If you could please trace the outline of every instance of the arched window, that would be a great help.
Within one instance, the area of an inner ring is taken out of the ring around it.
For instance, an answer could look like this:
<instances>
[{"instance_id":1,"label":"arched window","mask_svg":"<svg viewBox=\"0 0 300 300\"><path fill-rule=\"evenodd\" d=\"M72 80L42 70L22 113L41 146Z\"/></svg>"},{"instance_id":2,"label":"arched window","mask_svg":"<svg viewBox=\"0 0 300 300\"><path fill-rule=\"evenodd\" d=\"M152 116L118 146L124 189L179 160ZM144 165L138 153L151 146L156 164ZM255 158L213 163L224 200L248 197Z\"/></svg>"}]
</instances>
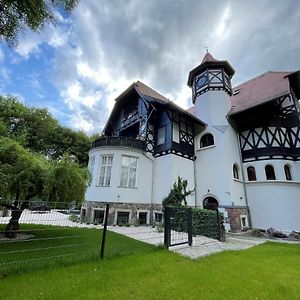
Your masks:
<instances>
[{"instance_id":1,"label":"arched window","mask_svg":"<svg viewBox=\"0 0 300 300\"><path fill-rule=\"evenodd\" d=\"M286 180L292 180L291 172L290 169L289 165L285 165L284 168L284 169Z\"/></svg>"},{"instance_id":2,"label":"arched window","mask_svg":"<svg viewBox=\"0 0 300 300\"><path fill-rule=\"evenodd\" d=\"M254 181L258 180L256 178L256 172L254 167L251 166L247 168L247 173L249 182L250 181Z\"/></svg>"},{"instance_id":3,"label":"arched window","mask_svg":"<svg viewBox=\"0 0 300 300\"><path fill-rule=\"evenodd\" d=\"M234 164L233 167L233 176L235 179L239 179L239 170L237 164Z\"/></svg>"},{"instance_id":4,"label":"arched window","mask_svg":"<svg viewBox=\"0 0 300 300\"><path fill-rule=\"evenodd\" d=\"M265 168L266 179L269 180L276 180L275 172L273 166L269 165L268 164Z\"/></svg>"},{"instance_id":5,"label":"arched window","mask_svg":"<svg viewBox=\"0 0 300 300\"><path fill-rule=\"evenodd\" d=\"M207 147L213 145L214 145L214 138L212 134L206 134L204 135L203 135L200 141L200 148Z\"/></svg>"},{"instance_id":6,"label":"arched window","mask_svg":"<svg viewBox=\"0 0 300 300\"><path fill-rule=\"evenodd\" d=\"M206 197L203 202L203 207L204 209L217 210L218 208L218 202L215 198L210 196L211 197Z\"/></svg>"}]
</instances>

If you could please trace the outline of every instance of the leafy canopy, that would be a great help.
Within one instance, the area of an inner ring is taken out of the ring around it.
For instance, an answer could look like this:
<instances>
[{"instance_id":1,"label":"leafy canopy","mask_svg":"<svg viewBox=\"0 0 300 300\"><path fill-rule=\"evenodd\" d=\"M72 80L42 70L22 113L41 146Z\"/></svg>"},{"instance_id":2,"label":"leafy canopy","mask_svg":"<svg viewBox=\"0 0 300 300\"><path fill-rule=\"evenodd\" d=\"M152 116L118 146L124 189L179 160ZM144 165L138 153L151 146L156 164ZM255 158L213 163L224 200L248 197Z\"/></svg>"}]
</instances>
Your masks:
<instances>
[{"instance_id":1,"label":"leafy canopy","mask_svg":"<svg viewBox=\"0 0 300 300\"><path fill-rule=\"evenodd\" d=\"M82 168L67 155L65 155L59 160L48 160L43 156L32 152L18 144L17 142L7 138L0 138L0 196L4 199L14 199L18 201L27 201L35 197L46 201L57 202L65 202L69 203L74 202L79 203L84 200L84 196L89 180L89 174L87 168Z\"/></svg>"},{"instance_id":2,"label":"leafy canopy","mask_svg":"<svg viewBox=\"0 0 300 300\"><path fill-rule=\"evenodd\" d=\"M0 0L0 36L11 46L17 45L18 41L18 33L28 29L38 32L48 23L55 22L55 9L63 10L68 13L78 4L79 0Z\"/></svg>"},{"instance_id":3,"label":"leafy canopy","mask_svg":"<svg viewBox=\"0 0 300 300\"><path fill-rule=\"evenodd\" d=\"M34 152L47 156L48 158L57 159L66 154L71 156L82 165L87 165L88 159L88 152L90 148L91 139L83 132L77 132L59 125L58 121L52 117L46 109L34 108L29 108L22 104L15 98L10 96L6 97L0 96L0 136L8 137L16 141L21 145L29 149Z\"/></svg>"},{"instance_id":4,"label":"leafy canopy","mask_svg":"<svg viewBox=\"0 0 300 300\"><path fill-rule=\"evenodd\" d=\"M168 196L164 199L162 203L164 207L167 206L176 206L187 205L186 197L190 195L194 190L187 190L187 186L188 184L187 180L182 179L179 175L176 182L175 180L175 182Z\"/></svg>"}]
</instances>

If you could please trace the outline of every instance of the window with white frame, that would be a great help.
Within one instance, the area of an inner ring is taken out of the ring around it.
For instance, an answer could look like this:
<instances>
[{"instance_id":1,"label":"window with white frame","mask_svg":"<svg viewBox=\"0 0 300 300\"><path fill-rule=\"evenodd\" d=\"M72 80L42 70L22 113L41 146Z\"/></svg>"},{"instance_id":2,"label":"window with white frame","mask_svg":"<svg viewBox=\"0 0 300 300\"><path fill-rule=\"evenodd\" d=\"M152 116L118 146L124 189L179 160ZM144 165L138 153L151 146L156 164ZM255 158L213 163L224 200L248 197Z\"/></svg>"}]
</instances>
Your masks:
<instances>
[{"instance_id":1,"label":"window with white frame","mask_svg":"<svg viewBox=\"0 0 300 300\"><path fill-rule=\"evenodd\" d=\"M113 155L101 155L100 158L100 171L98 185L101 186L110 186L111 180L111 172L113 160Z\"/></svg>"},{"instance_id":2,"label":"window with white frame","mask_svg":"<svg viewBox=\"0 0 300 300\"><path fill-rule=\"evenodd\" d=\"M138 158L136 157L127 156L123 155L121 158L121 171L120 186L125 187L136 187L137 167Z\"/></svg>"},{"instance_id":3,"label":"window with white frame","mask_svg":"<svg viewBox=\"0 0 300 300\"><path fill-rule=\"evenodd\" d=\"M92 156L89 158L88 169L93 179L94 166L95 164L95 156Z\"/></svg>"}]
</instances>

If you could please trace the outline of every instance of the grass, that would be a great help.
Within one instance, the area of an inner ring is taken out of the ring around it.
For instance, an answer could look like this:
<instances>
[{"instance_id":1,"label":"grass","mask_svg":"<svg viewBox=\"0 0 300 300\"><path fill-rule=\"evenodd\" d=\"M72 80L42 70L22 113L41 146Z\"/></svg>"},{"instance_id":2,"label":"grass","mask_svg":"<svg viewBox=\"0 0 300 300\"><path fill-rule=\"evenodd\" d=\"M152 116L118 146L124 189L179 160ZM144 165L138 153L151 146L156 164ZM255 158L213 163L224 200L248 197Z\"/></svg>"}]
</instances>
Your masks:
<instances>
[{"instance_id":1,"label":"grass","mask_svg":"<svg viewBox=\"0 0 300 300\"><path fill-rule=\"evenodd\" d=\"M0 275L3 274L19 273L47 267L52 267L90 261L99 259L102 234L102 230L87 228L73 228L69 227L26 224L22 224L21 229L23 233L32 235L30 239L24 240L0 241ZM107 238L108 242L106 246L105 253L106 258L134 253L138 253L153 249L154 247L123 236L112 232L107 232ZM0 232L4 229L2 225Z\"/></svg>"},{"instance_id":2,"label":"grass","mask_svg":"<svg viewBox=\"0 0 300 300\"><path fill-rule=\"evenodd\" d=\"M17 275L10 275L0 280L1 299L124 299L300 299L300 245L268 243L240 251L228 251L197 260L191 260L160 248L155 248L150 251L141 251L137 254L109 258L103 261L96 261L69 266ZM145 250L150 250L146 246Z\"/></svg>"}]
</instances>

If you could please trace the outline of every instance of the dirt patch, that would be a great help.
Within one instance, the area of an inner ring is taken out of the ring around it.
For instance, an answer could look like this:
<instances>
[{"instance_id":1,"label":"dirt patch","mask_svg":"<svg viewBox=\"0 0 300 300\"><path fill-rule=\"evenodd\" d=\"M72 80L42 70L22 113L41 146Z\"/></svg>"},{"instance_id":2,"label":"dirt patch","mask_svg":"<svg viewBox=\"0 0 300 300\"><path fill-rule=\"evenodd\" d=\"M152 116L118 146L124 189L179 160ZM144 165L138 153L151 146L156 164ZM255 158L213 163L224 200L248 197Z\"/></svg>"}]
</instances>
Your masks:
<instances>
[{"instance_id":1,"label":"dirt patch","mask_svg":"<svg viewBox=\"0 0 300 300\"><path fill-rule=\"evenodd\" d=\"M0 233L0 241L11 241L22 240L26 240L31 239L35 237L33 234L25 233L19 232L21 233L18 233L16 237L12 239L8 238L6 238L4 233Z\"/></svg>"}]
</instances>

